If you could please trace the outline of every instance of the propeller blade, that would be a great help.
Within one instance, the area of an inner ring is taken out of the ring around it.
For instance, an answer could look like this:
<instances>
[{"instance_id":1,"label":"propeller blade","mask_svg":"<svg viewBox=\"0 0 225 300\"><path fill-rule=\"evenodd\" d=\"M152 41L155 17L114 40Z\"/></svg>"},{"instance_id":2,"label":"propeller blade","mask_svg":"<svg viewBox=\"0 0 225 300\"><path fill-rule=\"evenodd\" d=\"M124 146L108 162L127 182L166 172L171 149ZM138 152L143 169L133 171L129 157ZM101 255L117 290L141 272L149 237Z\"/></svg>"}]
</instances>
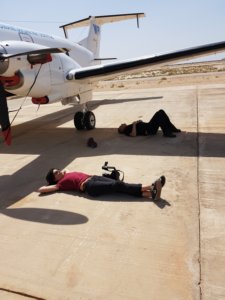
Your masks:
<instances>
[{"instance_id":1,"label":"propeller blade","mask_svg":"<svg viewBox=\"0 0 225 300\"><path fill-rule=\"evenodd\" d=\"M63 48L44 48L46 49L41 49L37 50L27 51L19 53L9 54L0 53L0 60L5 60L10 58L24 55L41 54L59 53L66 53L71 49Z\"/></svg>"},{"instance_id":2,"label":"propeller blade","mask_svg":"<svg viewBox=\"0 0 225 300\"><path fill-rule=\"evenodd\" d=\"M2 129L2 133L4 137L4 140L7 145L10 145L11 143L12 138L11 137L11 130L9 116L8 108L7 104L7 100L4 88L0 81L0 124Z\"/></svg>"}]
</instances>

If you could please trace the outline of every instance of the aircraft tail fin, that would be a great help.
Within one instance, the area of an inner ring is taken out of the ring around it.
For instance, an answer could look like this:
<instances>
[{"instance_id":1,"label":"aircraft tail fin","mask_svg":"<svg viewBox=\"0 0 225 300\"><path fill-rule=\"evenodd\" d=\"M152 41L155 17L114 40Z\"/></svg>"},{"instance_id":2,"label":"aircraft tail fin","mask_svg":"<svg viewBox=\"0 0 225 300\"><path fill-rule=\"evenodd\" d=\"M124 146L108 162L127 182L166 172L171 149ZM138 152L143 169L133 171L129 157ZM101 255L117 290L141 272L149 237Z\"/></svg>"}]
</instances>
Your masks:
<instances>
[{"instance_id":1,"label":"aircraft tail fin","mask_svg":"<svg viewBox=\"0 0 225 300\"><path fill-rule=\"evenodd\" d=\"M84 39L80 41L79 40L79 45L80 45L86 48L91 51L94 55L95 59L99 57L100 48L101 32L101 28L100 26L96 24L95 17L91 17L90 22L89 31L88 36Z\"/></svg>"},{"instance_id":2,"label":"aircraft tail fin","mask_svg":"<svg viewBox=\"0 0 225 300\"><path fill-rule=\"evenodd\" d=\"M68 30L80 27L89 26L89 32L87 37L79 42L79 44L91 51L94 55L95 59L99 59L100 44L101 34L101 25L108 23L118 22L120 21L137 18L137 25L139 28L139 18L144 17L145 17L145 13L131 13L129 14L110 15L98 16L89 16L88 18L84 19L71 23L70 23L60 26L60 28L63 28L64 32L66 38L68 38Z\"/></svg>"}]
</instances>

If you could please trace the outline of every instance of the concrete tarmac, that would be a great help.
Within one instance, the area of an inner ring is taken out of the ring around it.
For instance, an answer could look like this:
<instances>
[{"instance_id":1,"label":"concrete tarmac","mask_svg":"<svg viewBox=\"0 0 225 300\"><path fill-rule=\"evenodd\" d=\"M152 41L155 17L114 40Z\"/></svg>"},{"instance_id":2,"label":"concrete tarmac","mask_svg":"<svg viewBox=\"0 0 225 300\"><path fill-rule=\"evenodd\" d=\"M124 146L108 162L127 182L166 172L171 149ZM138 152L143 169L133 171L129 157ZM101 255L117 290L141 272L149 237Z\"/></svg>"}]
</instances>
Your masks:
<instances>
[{"instance_id":1,"label":"concrete tarmac","mask_svg":"<svg viewBox=\"0 0 225 300\"><path fill-rule=\"evenodd\" d=\"M89 107L95 113L97 121L95 131L75 131L73 123L74 107L63 107L60 103L43 106L38 109L27 101L13 123L13 143L9 148L1 142L0 147L1 166L0 173L0 299L99 300L225 300L225 198L224 172L225 166L225 84L207 84L144 89L112 91L95 93L94 98ZM104 161L124 171L126 182L149 184L162 174L166 176L167 182L162 192L162 200L154 202L119 194L106 196L95 199L74 192L39 195L36 191L40 186L45 184L45 175L49 168L54 167L82 171L91 174L101 175ZM155 136L131 138L117 134L117 128L122 121L128 123L138 119L146 121L159 109L164 109L178 128L183 130L174 138L164 138L160 132ZM86 146L88 137L92 137L98 142L98 147L93 149ZM19 107L18 100L11 100L8 105L12 110ZM12 120L14 112L9 114Z\"/></svg>"}]
</instances>

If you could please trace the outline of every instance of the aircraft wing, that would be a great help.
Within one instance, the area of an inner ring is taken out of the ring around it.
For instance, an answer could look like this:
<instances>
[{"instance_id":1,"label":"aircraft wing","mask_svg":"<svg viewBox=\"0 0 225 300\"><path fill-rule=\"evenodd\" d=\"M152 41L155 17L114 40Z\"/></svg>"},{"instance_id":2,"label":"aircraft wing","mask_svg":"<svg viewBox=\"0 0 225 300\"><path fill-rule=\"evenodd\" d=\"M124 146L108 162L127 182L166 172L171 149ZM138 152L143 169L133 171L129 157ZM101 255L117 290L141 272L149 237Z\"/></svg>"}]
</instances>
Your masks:
<instances>
[{"instance_id":1,"label":"aircraft wing","mask_svg":"<svg viewBox=\"0 0 225 300\"><path fill-rule=\"evenodd\" d=\"M176 63L182 61L190 60L204 56L216 54L221 52L225 52L225 41L222 42L214 43L181 50L157 55L140 57L123 61L119 61L107 64L103 64L79 69L71 70L67 75L67 80L78 80L89 79L90 83L102 80L112 79L121 74L131 74L137 71L141 71L145 69L156 68L163 65L168 64Z\"/></svg>"}]
</instances>

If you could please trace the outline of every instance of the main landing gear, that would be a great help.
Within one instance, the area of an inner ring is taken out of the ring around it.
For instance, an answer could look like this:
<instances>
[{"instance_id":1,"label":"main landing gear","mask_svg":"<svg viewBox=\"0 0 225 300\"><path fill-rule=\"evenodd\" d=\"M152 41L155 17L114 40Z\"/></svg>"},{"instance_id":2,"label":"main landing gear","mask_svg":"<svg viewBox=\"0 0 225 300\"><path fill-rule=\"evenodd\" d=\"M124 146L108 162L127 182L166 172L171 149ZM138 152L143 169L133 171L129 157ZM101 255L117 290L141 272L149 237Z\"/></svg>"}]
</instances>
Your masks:
<instances>
[{"instance_id":1,"label":"main landing gear","mask_svg":"<svg viewBox=\"0 0 225 300\"><path fill-rule=\"evenodd\" d=\"M74 124L77 130L81 130L85 129L90 130L95 128L96 121L94 113L91 111L79 111L75 113L74 118Z\"/></svg>"}]
</instances>

